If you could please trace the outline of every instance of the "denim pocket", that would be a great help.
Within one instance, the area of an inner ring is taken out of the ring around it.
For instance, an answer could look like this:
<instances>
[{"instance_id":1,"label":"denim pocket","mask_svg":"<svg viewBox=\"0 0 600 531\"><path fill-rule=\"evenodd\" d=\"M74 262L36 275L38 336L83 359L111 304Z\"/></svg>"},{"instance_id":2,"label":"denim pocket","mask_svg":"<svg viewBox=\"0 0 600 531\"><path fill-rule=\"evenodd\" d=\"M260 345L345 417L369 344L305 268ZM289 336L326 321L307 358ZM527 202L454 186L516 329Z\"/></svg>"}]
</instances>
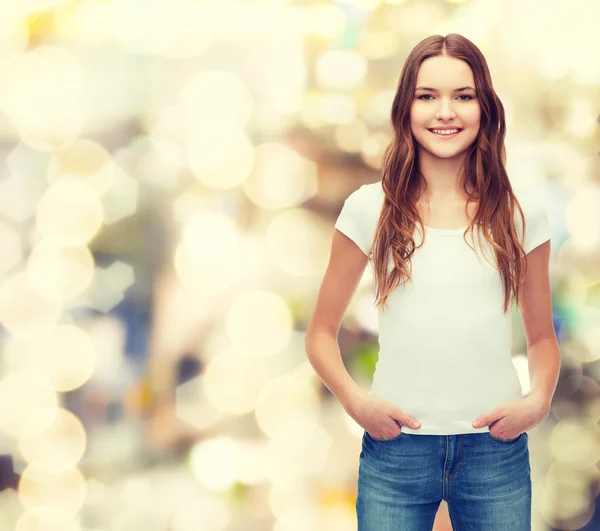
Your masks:
<instances>
[{"instance_id":1,"label":"denim pocket","mask_svg":"<svg viewBox=\"0 0 600 531\"><path fill-rule=\"evenodd\" d=\"M523 432L516 437L515 438L507 439L503 439L495 436L490 432L492 431L488 431L490 438L496 441L503 443L508 443L516 441L522 437L525 433L526 432Z\"/></svg>"},{"instance_id":2,"label":"denim pocket","mask_svg":"<svg viewBox=\"0 0 600 531\"><path fill-rule=\"evenodd\" d=\"M390 442L398 439L404 434L402 431L398 434L392 437L388 438L379 438L375 437L370 434L365 430L365 432L368 436L368 437L374 441L379 442Z\"/></svg>"}]
</instances>

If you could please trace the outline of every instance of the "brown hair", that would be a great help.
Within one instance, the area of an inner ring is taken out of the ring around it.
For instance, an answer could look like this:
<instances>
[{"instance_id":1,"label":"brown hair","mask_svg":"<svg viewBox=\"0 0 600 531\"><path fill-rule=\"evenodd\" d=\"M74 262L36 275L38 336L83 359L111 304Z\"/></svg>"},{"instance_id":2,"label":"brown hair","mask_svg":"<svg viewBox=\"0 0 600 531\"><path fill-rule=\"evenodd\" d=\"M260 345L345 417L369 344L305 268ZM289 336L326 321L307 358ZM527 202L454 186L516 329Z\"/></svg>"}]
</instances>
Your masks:
<instances>
[{"instance_id":1,"label":"brown hair","mask_svg":"<svg viewBox=\"0 0 600 531\"><path fill-rule=\"evenodd\" d=\"M424 60L430 57L444 55L465 61L471 66L481 110L479 135L467 152L461 168L461 185L469 202L476 201L478 205L473 218L463 234L463 238L479 226L486 240L493 246L496 262L493 266L500 272L505 291L504 310L506 314L513 292L518 302L527 267L524 250L517 236L514 220L515 207L519 210L524 231L525 219L521 207L513 192L505 167L506 155L504 143L505 133L505 115L503 105L494 90L486 61L480 50L470 41L459 34L451 33L445 37L438 35L431 36L418 43L408 56L401 72L391 111L392 140L384 152L382 162L382 184L384 199L371 248L376 292L376 305L383 308L391 291L411 278L408 266L415 249L421 247L426 237L416 248L413 236L417 221L424 225L416 203L427 185L418 167L417 146L410 129L410 113L419 67ZM391 259L395 267L388 267Z\"/></svg>"}]
</instances>

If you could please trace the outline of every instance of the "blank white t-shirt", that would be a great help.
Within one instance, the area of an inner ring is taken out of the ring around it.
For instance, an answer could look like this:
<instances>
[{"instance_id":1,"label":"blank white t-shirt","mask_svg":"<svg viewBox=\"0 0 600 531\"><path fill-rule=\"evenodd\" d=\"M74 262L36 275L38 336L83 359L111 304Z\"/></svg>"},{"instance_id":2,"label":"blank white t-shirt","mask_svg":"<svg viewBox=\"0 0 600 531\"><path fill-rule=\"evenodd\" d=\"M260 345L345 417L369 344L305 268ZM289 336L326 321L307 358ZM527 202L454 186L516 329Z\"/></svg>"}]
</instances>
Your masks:
<instances>
[{"instance_id":1,"label":"blank white t-shirt","mask_svg":"<svg viewBox=\"0 0 600 531\"><path fill-rule=\"evenodd\" d=\"M495 263L492 249L483 237L479 255L468 246L463 237L464 229L436 229L425 227L425 244L412 255L411 280L397 287L389 296L385 310L378 308L379 336L379 355L370 392L391 402L421 423L420 429L402 428L404 433L446 435L489 431L489 427L473 428L472 423L478 417L505 403L522 397L522 391L511 353L512 333L511 309L504 313L504 290L499 272L480 255L483 250L490 262ZM347 198L334 226L351 239L367 255L372 241L383 202L384 193L380 181L362 186ZM513 188L526 219L526 234L522 242L526 254L550 238L549 224L544 204L539 194ZM515 211L517 235L523 234L520 215ZM420 232L415 228L415 244L420 244ZM476 238L469 240L472 246L478 245ZM368 265L372 269L372 256Z\"/></svg>"}]
</instances>

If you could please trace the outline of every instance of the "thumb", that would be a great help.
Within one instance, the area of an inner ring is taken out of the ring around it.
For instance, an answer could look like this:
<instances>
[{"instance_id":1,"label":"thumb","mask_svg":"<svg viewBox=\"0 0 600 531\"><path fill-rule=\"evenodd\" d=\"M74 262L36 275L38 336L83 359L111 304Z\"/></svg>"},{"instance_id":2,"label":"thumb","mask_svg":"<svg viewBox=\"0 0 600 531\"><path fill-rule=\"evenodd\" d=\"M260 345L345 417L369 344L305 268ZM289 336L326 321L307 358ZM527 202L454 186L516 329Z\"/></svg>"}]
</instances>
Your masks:
<instances>
[{"instance_id":1,"label":"thumb","mask_svg":"<svg viewBox=\"0 0 600 531\"><path fill-rule=\"evenodd\" d=\"M402 424L414 429L418 429L421 425L417 420L410 416L400 409L396 408L391 416L402 423Z\"/></svg>"},{"instance_id":2,"label":"thumb","mask_svg":"<svg viewBox=\"0 0 600 531\"><path fill-rule=\"evenodd\" d=\"M490 424L500 416L498 410L493 411L488 413L480 416L473 422L473 427L480 427L485 426Z\"/></svg>"}]
</instances>

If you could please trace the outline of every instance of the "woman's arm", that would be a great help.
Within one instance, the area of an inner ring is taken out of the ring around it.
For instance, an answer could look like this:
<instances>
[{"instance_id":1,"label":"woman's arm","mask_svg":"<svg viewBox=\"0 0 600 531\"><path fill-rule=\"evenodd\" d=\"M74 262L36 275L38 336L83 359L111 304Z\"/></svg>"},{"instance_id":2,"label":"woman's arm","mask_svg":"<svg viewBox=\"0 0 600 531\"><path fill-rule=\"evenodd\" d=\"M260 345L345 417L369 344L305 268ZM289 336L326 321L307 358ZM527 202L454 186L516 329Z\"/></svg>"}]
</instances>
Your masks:
<instances>
[{"instance_id":1,"label":"woman's arm","mask_svg":"<svg viewBox=\"0 0 600 531\"><path fill-rule=\"evenodd\" d=\"M526 255L528 269L519 306L524 326L527 343L528 365L532 389L530 395L549 407L557 385L560 368L560 351L553 325L551 292L549 276L550 246L550 240L547 240Z\"/></svg>"},{"instance_id":2,"label":"woman's arm","mask_svg":"<svg viewBox=\"0 0 600 531\"><path fill-rule=\"evenodd\" d=\"M307 356L311 364L325 385L337 398L347 411L355 398L366 393L351 377L344 366L338 343L338 333L347 308L363 275L369 259L352 240L337 229L334 229L330 258L320 289L314 312L306 332L305 343Z\"/></svg>"}]
</instances>

